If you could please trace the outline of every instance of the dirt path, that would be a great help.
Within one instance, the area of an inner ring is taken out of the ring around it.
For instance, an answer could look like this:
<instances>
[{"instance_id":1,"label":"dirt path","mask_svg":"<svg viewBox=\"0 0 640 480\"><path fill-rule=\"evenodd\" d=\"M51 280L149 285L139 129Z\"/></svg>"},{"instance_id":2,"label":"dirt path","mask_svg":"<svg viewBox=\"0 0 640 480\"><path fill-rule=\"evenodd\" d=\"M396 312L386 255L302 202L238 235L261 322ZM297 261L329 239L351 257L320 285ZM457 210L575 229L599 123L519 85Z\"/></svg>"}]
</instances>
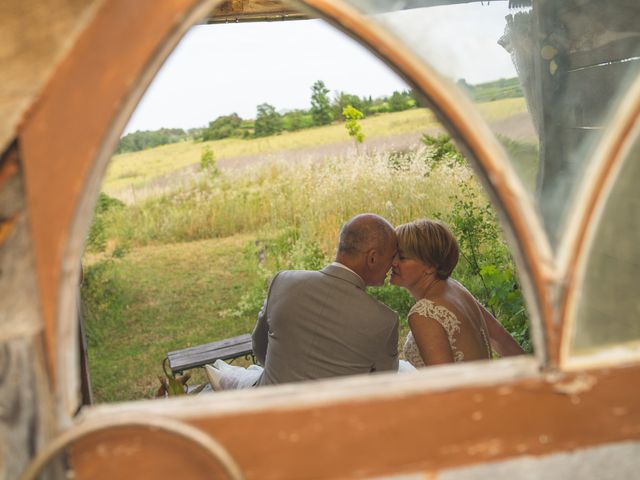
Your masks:
<instances>
[{"instance_id":1,"label":"dirt path","mask_svg":"<svg viewBox=\"0 0 640 480\"><path fill-rule=\"evenodd\" d=\"M356 147L353 141L345 141L343 142L307 148L277 151L264 155L254 155L233 157L219 160L218 164L221 169L232 169L245 167L264 160L277 159L287 161L315 161L351 155L356 154ZM369 152L383 152L410 149L420 144L423 133L434 134L438 133L438 129L433 129L423 132L412 132L393 136L368 139L360 147L360 151Z\"/></svg>"}]
</instances>

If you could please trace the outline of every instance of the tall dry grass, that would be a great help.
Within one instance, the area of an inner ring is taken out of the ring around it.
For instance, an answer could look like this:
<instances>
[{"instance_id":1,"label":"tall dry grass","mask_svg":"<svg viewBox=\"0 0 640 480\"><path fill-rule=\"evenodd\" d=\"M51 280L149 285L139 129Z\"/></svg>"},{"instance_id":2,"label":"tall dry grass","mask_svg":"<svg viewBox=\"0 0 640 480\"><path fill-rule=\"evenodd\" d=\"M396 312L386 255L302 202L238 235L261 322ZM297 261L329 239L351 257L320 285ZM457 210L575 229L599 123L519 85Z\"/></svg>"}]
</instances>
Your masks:
<instances>
[{"instance_id":1,"label":"tall dry grass","mask_svg":"<svg viewBox=\"0 0 640 480\"><path fill-rule=\"evenodd\" d=\"M445 214L450 210L450 197L458 191L460 181L469 179L472 175L469 169L461 166L435 169L428 165L425 148L421 147L412 152L363 154L346 158L331 159L324 162L299 162L273 161L227 172L215 178L207 178L175 192L148 199L126 208L114 210L106 220L107 236L120 244L135 246L181 242L228 236L245 232L256 232L295 227L306 237L315 239L327 253L334 249L336 233L346 219L359 212L376 212L396 224L436 213Z\"/></svg>"}]
</instances>

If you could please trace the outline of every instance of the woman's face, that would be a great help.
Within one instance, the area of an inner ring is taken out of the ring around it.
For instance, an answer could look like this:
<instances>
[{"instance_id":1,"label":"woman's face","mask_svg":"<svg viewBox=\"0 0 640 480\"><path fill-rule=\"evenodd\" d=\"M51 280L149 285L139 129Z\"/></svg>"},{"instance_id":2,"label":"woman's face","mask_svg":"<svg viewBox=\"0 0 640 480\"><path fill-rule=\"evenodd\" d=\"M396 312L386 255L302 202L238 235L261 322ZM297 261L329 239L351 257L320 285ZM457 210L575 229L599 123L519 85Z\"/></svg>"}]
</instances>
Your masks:
<instances>
[{"instance_id":1,"label":"woman's face","mask_svg":"<svg viewBox=\"0 0 640 480\"><path fill-rule=\"evenodd\" d=\"M390 283L397 286L408 288L414 285L420 280L424 278L428 268L426 264L419 260L407 257L401 249L399 249L392 263L392 271L390 279Z\"/></svg>"}]
</instances>

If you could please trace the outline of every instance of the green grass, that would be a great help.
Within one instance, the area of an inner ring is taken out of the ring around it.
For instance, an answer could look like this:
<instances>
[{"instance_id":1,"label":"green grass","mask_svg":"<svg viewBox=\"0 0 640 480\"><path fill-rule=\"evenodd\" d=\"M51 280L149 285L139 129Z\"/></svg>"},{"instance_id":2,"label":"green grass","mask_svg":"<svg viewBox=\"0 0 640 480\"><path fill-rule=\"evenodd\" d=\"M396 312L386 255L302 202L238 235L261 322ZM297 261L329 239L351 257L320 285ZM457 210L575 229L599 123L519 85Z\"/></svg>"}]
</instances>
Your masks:
<instances>
[{"instance_id":1,"label":"green grass","mask_svg":"<svg viewBox=\"0 0 640 480\"><path fill-rule=\"evenodd\" d=\"M342 142L349 140L343 122L331 125L292 132L286 132L275 136L252 139L240 139L234 138L198 143L186 141L138 152L127 153L114 156L108 169L103 187L104 192L111 193L127 187L144 185L152 179L199 162L203 149L209 145L218 160L240 156L275 153L280 151L314 147ZM423 108L384 114L363 119L360 123L367 138L383 137L412 132L422 132L432 128L438 128L439 124L430 110ZM489 122L506 118L512 115L526 111L526 106L523 98L510 98L497 101L477 104L482 116Z\"/></svg>"},{"instance_id":2,"label":"green grass","mask_svg":"<svg viewBox=\"0 0 640 480\"><path fill-rule=\"evenodd\" d=\"M109 402L151 397L159 385L157 377L162 371L162 362L167 352L251 331L256 318L229 311L241 300L249 285L255 283L258 274L256 267L243 252L252 236L236 235L227 238L188 243L136 248L120 259L101 257L85 260L87 273L83 293L86 315L89 364L93 389L96 400Z\"/></svg>"}]
</instances>

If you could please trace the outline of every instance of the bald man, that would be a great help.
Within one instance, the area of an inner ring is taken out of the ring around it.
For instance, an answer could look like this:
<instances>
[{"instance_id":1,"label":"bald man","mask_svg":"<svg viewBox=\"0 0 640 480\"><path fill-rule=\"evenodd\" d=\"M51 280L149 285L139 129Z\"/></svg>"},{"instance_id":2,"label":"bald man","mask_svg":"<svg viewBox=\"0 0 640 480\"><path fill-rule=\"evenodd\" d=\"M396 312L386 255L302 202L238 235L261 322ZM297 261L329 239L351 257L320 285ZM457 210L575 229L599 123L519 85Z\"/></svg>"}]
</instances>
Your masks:
<instances>
[{"instance_id":1,"label":"bald man","mask_svg":"<svg viewBox=\"0 0 640 480\"><path fill-rule=\"evenodd\" d=\"M398 315L365 292L365 286L379 286L383 284L397 250L397 240L393 227L382 217L372 214L361 214L348 221L342 228L335 261L320 271L281 271L274 278L252 335L254 354L265 369L255 385L266 385L381 371L398 371Z\"/></svg>"}]
</instances>

